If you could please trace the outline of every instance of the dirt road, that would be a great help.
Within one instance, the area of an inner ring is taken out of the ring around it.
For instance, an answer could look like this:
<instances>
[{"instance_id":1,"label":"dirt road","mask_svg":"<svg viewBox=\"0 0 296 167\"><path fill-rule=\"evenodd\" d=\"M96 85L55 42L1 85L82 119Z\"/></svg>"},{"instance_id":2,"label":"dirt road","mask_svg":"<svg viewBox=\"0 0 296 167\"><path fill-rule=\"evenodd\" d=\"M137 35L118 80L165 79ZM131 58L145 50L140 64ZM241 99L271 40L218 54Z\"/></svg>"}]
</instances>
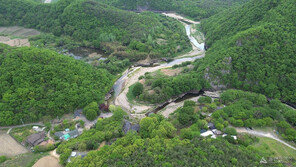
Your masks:
<instances>
[{"instance_id":1,"label":"dirt road","mask_svg":"<svg viewBox=\"0 0 296 167\"><path fill-rule=\"evenodd\" d=\"M199 24L201 23L196 21L190 20L188 19L176 14L177 13L161 13L164 15L169 17L174 18L180 21L184 21L192 24Z\"/></svg>"},{"instance_id":2,"label":"dirt road","mask_svg":"<svg viewBox=\"0 0 296 167\"><path fill-rule=\"evenodd\" d=\"M56 158L50 155L51 156L46 156L38 160L33 166L34 167L61 167L60 163L59 165L59 160Z\"/></svg>"},{"instance_id":3,"label":"dirt road","mask_svg":"<svg viewBox=\"0 0 296 167\"><path fill-rule=\"evenodd\" d=\"M0 131L2 129L15 128L28 126L33 125L40 126L44 126L44 124L39 122L40 123L30 123L21 125L9 126L4 126L0 127Z\"/></svg>"},{"instance_id":4,"label":"dirt road","mask_svg":"<svg viewBox=\"0 0 296 167\"><path fill-rule=\"evenodd\" d=\"M114 104L120 106L126 111L130 114L132 112L136 113L131 115L134 117L141 118L142 118L145 112L153 107L152 105L148 105L134 104L129 103L126 95L127 95L130 86L137 82L139 77L143 75L148 72L152 72L156 71L160 69L172 67L173 65L180 64L187 61L193 61L197 59L204 58L205 54L204 50L199 48L199 44L193 43L192 44L192 51L181 56L169 63L163 64L159 66L153 67L138 67L131 69L130 70L128 74L120 78L120 80L122 84L122 86L117 86L123 89L120 93L115 93L119 95L115 97ZM168 14L164 13L166 16L175 18L182 21L182 20L193 24L199 24L199 22L192 21L182 17L175 14ZM188 30L188 25L184 23L183 23L186 29L186 33L189 38L194 38L191 36L190 27ZM196 57L191 57L194 56Z\"/></svg>"},{"instance_id":5,"label":"dirt road","mask_svg":"<svg viewBox=\"0 0 296 167\"><path fill-rule=\"evenodd\" d=\"M252 135L261 137L265 137L273 139L295 150L296 150L296 148L292 146L284 141L278 138L275 134L261 131L255 130L250 130L243 128L236 128L237 132L240 133L246 133Z\"/></svg>"}]
</instances>

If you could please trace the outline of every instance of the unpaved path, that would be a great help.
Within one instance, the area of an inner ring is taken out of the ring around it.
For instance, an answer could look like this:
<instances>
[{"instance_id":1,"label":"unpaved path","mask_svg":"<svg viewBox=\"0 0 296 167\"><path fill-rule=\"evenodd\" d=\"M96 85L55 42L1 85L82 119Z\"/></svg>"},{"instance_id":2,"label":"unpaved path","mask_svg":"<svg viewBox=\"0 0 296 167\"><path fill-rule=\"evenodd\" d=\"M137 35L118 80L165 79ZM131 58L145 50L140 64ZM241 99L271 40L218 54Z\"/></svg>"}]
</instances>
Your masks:
<instances>
[{"instance_id":1,"label":"unpaved path","mask_svg":"<svg viewBox=\"0 0 296 167\"><path fill-rule=\"evenodd\" d=\"M51 0L45 0L44 3L51 3L53 1Z\"/></svg>"},{"instance_id":2,"label":"unpaved path","mask_svg":"<svg viewBox=\"0 0 296 167\"><path fill-rule=\"evenodd\" d=\"M159 66L153 67L138 67L130 69L130 71L126 74L120 78L120 83L123 85L118 87L123 89L124 90L119 89L120 93L115 91L115 97L114 104L120 106L131 115L134 117L141 118L145 117L144 113L153 107L152 105L148 105L134 104L129 103L126 95L127 95L130 86L137 82L139 77L143 75L148 72L152 72L156 71L160 69L172 67L174 65L180 64L187 61L195 61L193 60L204 58L205 54L204 50L199 48L200 47L199 45L195 46L197 44L193 42L192 45L192 51L181 56L169 63L163 64ZM192 21L172 13L169 14L163 13L166 16L175 18L181 21L185 21L194 24L199 24L199 22ZM191 35L190 29L192 29L185 23L183 23L186 29L186 33L189 39L193 38ZM131 114L131 112L133 112L136 114ZM191 56L196 56L194 57Z\"/></svg>"},{"instance_id":3,"label":"unpaved path","mask_svg":"<svg viewBox=\"0 0 296 167\"><path fill-rule=\"evenodd\" d=\"M15 128L28 126L33 125L40 126L44 126L44 124L39 122L37 123L30 123L21 125L9 126L4 126L0 127L0 131L2 129Z\"/></svg>"},{"instance_id":4,"label":"unpaved path","mask_svg":"<svg viewBox=\"0 0 296 167\"><path fill-rule=\"evenodd\" d=\"M162 114L164 117L168 118L170 114L177 110L179 108L183 106L185 101L180 101L182 102L173 102L168 105L158 113ZM195 102L199 101L197 100L202 96L197 96L199 97L194 97L186 100L191 100Z\"/></svg>"},{"instance_id":5,"label":"unpaved path","mask_svg":"<svg viewBox=\"0 0 296 167\"><path fill-rule=\"evenodd\" d=\"M274 134L269 132L265 132L256 130L250 130L243 128L236 128L237 132L240 133L246 133L252 135L261 137L265 137L273 139L295 150L296 150L296 148L292 146L284 141L280 139Z\"/></svg>"},{"instance_id":6,"label":"unpaved path","mask_svg":"<svg viewBox=\"0 0 296 167\"><path fill-rule=\"evenodd\" d=\"M59 160L56 158L50 155L51 156L46 156L38 160L33 166L34 167L61 167L60 163L59 165Z\"/></svg>"},{"instance_id":7,"label":"unpaved path","mask_svg":"<svg viewBox=\"0 0 296 167\"><path fill-rule=\"evenodd\" d=\"M60 155L59 156L56 152L56 149L50 152L51 157L52 156L58 159L59 159Z\"/></svg>"},{"instance_id":8,"label":"unpaved path","mask_svg":"<svg viewBox=\"0 0 296 167\"><path fill-rule=\"evenodd\" d=\"M126 95L128 92L130 86L137 82L139 77L143 75L147 72L152 72L156 71L160 69L172 67L173 65L180 64L187 61L192 61L196 59L199 59L204 57L203 51L201 51L197 52L201 54L200 56L184 58L175 60L175 61L169 63L154 67L137 67L132 69L122 80L124 80L125 84L123 87L123 91L115 98L115 105L119 105L120 106L124 109L128 111L133 111L137 114L143 113L144 112L152 108L152 106L148 105L133 104L129 103Z\"/></svg>"},{"instance_id":9,"label":"unpaved path","mask_svg":"<svg viewBox=\"0 0 296 167\"><path fill-rule=\"evenodd\" d=\"M180 21L184 21L192 24L199 24L201 23L196 21L190 20L179 15L175 13L161 13L164 15L169 17L174 18Z\"/></svg>"}]
</instances>

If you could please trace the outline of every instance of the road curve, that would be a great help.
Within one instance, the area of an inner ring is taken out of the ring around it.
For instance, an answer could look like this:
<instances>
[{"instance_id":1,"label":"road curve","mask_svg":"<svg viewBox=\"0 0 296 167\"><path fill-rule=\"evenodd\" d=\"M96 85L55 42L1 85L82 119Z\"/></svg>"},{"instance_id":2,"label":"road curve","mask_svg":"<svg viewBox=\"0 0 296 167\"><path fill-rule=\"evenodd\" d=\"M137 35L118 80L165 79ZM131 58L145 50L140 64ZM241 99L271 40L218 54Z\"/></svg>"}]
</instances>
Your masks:
<instances>
[{"instance_id":1,"label":"road curve","mask_svg":"<svg viewBox=\"0 0 296 167\"><path fill-rule=\"evenodd\" d=\"M261 131L255 130L250 130L243 128L236 128L237 132L240 133L245 133L256 136L265 137L273 139L295 150L296 150L296 148L292 146L284 141L280 139L275 135L271 133Z\"/></svg>"},{"instance_id":2,"label":"road curve","mask_svg":"<svg viewBox=\"0 0 296 167\"><path fill-rule=\"evenodd\" d=\"M127 73L125 72L124 74L116 83L118 90L115 91L115 95L114 104L118 106L120 106L129 114L135 117L141 118L146 116L142 113L152 108L153 107L149 105L133 104L129 103L128 99L127 99L126 95L128 92L130 86L137 82L139 77L143 75L147 72L152 72L156 71L160 69L172 67L173 65L180 64L183 62L190 61L194 61L194 60L203 58L205 56L205 52L202 48L201 50L199 43L198 45L196 41L191 35L190 28L190 26L185 23L183 23L186 29L186 33L189 39L193 38L195 41L190 40L192 45L192 51L179 57L173 61L172 62L163 64L159 66L153 67L137 67L130 69ZM184 20L193 24L199 24L199 22L197 22L191 21L180 16L176 19L183 21L181 20ZM173 14L174 15L166 14L165 14L166 16L171 17L176 17L179 15ZM131 114L131 112L133 112L136 114Z\"/></svg>"}]
</instances>

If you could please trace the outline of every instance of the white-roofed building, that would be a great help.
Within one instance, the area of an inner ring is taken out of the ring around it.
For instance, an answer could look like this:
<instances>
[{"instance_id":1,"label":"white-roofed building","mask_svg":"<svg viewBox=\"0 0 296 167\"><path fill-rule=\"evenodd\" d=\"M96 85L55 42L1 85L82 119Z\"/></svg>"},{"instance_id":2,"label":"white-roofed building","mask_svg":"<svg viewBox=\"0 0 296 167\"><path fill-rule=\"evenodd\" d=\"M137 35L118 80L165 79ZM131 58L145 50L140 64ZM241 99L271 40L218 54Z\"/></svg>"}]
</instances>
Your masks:
<instances>
[{"instance_id":1,"label":"white-roofed building","mask_svg":"<svg viewBox=\"0 0 296 167\"><path fill-rule=\"evenodd\" d=\"M212 135L213 137L214 133L211 131L209 130L203 133L201 133L201 136L206 137Z\"/></svg>"}]
</instances>

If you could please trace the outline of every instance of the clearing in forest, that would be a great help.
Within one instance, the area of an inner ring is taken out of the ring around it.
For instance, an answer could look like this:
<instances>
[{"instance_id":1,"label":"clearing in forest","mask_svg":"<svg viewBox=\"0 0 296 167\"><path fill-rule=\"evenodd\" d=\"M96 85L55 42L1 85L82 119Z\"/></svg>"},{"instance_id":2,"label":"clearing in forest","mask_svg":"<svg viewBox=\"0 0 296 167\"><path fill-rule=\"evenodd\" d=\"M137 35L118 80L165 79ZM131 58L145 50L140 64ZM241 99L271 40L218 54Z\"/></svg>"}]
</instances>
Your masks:
<instances>
[{"instance_id":1,"label":"clearing in forest","mask_svg":"<svg viewBox=\"0 0 296 167\"><path fill-rule=\"evenodd\" d=\"M4 155L7 156L13 156L29 152L28 150L16 141L8 134L7 135L6 131L0 131L0 156Z\"/></svg>"}]
</instances>

